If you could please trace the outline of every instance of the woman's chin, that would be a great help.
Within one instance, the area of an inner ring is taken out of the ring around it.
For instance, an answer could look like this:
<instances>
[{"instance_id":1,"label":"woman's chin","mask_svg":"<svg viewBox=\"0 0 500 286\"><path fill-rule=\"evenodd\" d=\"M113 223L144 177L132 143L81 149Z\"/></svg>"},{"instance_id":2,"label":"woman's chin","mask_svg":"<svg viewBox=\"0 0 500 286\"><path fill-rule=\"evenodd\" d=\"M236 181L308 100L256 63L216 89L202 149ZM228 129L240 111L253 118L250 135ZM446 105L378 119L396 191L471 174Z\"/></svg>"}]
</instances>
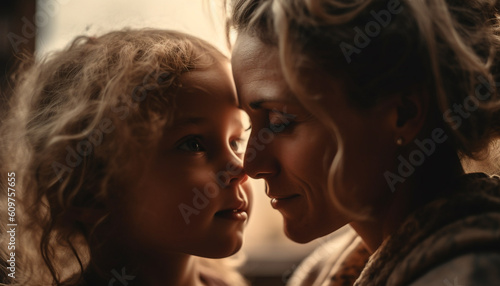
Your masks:
<instances>
[{"instance_id":1,"label":"woman's chin","mask_svg":"<svg viewBox=\"0 0 500 286\"><path fill-rule=\"evenodd\" d=\"M291 240L297 243L304 244L309 242L319 237L320 236L316 236L311 232L307 230L308 229L298 227L292 223L287 223L285 219L284 226L284 231L286 236Z\"/></svg>"},{"instance_id":2,"label":"woman's chin","mask_svg":"<svg viewBox=\"0 0 500 286\"><path fill-rule=\"evenodd\" d=\"M310 225L305 225L301 226L291 221L289 223L285 218L284 223L284 231L287 237L294 242L303 244L308 243L318 238L328 235L346 225L347 221L343 219L340 219L340 215L338 220L336 218L335 222L326 227L327 225L323 223L320 224L315 227Z\"/></svg>"}]
</instances>

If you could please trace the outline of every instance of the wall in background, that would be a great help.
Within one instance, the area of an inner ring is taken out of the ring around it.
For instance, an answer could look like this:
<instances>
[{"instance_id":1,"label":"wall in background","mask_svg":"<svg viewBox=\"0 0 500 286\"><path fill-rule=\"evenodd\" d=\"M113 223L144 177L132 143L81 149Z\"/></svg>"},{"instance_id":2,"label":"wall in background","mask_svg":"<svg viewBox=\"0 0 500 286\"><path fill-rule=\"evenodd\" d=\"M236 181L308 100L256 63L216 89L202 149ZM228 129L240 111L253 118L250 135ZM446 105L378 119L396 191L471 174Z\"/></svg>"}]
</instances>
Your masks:
<instances>
[{"instance_id":1,"label":"wall in background","mask_svg":"<svg viewBox=\"0 0 500 286\"><path fill-rule=\"evenodd\" d=\"M0 2L0 93L0 114L4 114L3 109L10 90L10 85L9 78L13 68L15 67L17 60L21 55L21 53L32 55L35 49L36 33L36 29L33 20L35 13L36 0L4 0Z\"/></svg>"}]
</instances>

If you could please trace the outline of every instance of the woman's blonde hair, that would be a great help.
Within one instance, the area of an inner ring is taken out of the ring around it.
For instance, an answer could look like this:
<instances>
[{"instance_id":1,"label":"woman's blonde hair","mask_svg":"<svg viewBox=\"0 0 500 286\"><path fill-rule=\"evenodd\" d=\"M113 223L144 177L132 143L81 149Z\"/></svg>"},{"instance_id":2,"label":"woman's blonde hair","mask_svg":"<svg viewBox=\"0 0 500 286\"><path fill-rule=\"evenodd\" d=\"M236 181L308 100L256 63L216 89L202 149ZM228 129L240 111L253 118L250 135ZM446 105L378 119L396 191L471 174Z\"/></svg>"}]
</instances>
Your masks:
<instances>
[{"instance_id":1,"label":"woman's blonde hair","mask_svg":"<svg viewBox=\"0 0 500 286\"><path fill-rule=\"evenodd\" d=\"M68 48L28 65L18 73L17 83L9 106L10 110L1 126L2 140L0 144L2 176L8 172L16 172L18 236L16 250L16 279L3 279L17 285L31 285L49 283L55 285L66 285L68 279L82 274L92 254L88 248L96 227L106 221L111 202L121 195L118 191L134 183L127 180L127 172L142 159L162 135L162 127L172 119L176 91L182 84L179 79L182 74L193 70L207 68L216 62L226 58L210 44L193 36L173 31L147 29L114 31L98 37L81 36L75 39ZM3 261L9 256L6 245L0 248ZM80 221L88 214L94 224L86 225ZM6 265L2 265L2 277L8 273ZM229 273L236 279L242 279L236 273ZM8 212L2 211L2 217Z\"/></svg>"},{"instance_id":2,"label":"woman's blonde hair","mask_svg":"<svg viewBox=\"0 0 500 286\"><path fill-rule=\"evenodd\" d=\"M500 131L500 117L497 87L500 83L500 22L498 16L499 5L496 0L366 0L362 1L330 0L234 0L232 7L232 25L239 31L257 37L264 43L278 48L284 76L291 88L301 97L306 84L303 71L314 68L331 75L344 82L345 93L353 105L367 109L391 94L404 94L416 89L431 95L437 108L437 116L445 114L454 108L454 104L463 104L467 99L480 106L459 126L451 126L453 121L446 117L442 125L452 133L452 144L460 154L473 157L486 148L493 136L498 136ZM486 100L480 95L484 93L491 94Z\"/></svg>"},{"instance_id":3,"label":"woman's blonde hair","mask_svg":"<svg viewBox=\"0 0 500 286\"><path fill-rule=\"evenodd\" d=\"M231 25L239 32L255 37L265 44L277 50L285 80L300 100L317 98L317 96L339 96L335 94L311 94L310 74L321 73L341 84L342 91L352 106L361 109L368 109L395 95L408 95L417 93L430 98L429 122L445 130L449 138L443 146L455 150L465 164L467 171L478 171L479 164L469 164L470 160L483 159L488 155L491 161L492 140L500 136L500 103L499 99L500 75L500 36L499 3L495 0L362 0L358 1L342 0L233 0ZM328 108L307 100L307 108L336 133ZM353 212L342 206L332 191L332 199L338 207L361 219L366 219L370 210ZM337 166L335 162L328 162L329 170L328 186L334 191L334 176ZM467 107L470 113L456 115L456 106ZM490 166L499 164L482 164ZM420 134L427 137L431 134Z\"/></svg>"}]
</instances>

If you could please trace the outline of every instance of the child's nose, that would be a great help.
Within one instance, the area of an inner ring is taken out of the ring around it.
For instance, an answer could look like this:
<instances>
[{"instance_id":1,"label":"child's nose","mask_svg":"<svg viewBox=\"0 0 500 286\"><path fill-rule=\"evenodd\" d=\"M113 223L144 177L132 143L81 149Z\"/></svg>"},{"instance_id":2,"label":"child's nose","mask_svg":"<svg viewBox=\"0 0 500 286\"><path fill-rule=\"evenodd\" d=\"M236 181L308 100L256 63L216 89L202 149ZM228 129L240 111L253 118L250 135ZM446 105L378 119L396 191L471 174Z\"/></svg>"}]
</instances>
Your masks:
<instances>
[{"instance_id":1,"label":"child's nose","mask_svg":"<svg viewBox=\"0 0 500 286\"><path fill-rule=\"evenodd\" d=\"M246 174L242 171L241 176L235 176L230 179L229 184L242 184L246 181L248 180L248 175Z\"/></svg>"},{"instance_id":2,"label":"child's nose","mask_svg":"<svg viewBox=\"0 0 500 286\"><path fill-rule=\"evenodd\" d=\"M227 187L228 186L235 186L243 183L249 179L243 167L243 163L242 159L237 156L234 152L228 151L220 162L221 172L219 173L224 173L217 177L222 180L222 184Z\"/></svg>"},{"instance_id":3,"label":"child's nose","mask_svg":"<svg viewBox=\"0 0 500 286\"><path fill-rule=\"evenodd\" d=\"M238 159L234 159L227 163L226 167L228 176L228 180L227 184L232 185L241 184L248 180L248 177L244 170L242 161L237 158Z\"/></svg>"}]
</instances>

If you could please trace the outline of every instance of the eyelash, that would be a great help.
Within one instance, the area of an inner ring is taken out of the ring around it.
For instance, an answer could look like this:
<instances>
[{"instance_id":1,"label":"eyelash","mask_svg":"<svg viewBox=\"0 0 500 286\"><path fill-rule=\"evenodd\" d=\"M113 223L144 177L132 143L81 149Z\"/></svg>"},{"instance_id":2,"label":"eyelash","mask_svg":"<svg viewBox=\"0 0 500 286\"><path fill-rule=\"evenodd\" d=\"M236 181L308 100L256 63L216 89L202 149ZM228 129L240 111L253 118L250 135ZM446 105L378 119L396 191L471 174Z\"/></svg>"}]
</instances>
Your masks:
<instances>
[{"instance_id":1,"label":"eyelash","mask_svg":"<svg viewBox=\"0 0 500 286\"><path fill-rule=\"evenodd\" d=\"M290 132L293 128L295 125L295 121L296 116L291 114L284 113L275 111L270 111L268 115L269 127L273 133L277 134L278 133L283 133Z\"/></svg>"},{"instance_id":2,"label":"eyelash","mask_svg":"<svg viewBox=\"0 0 500 286\"><path fill-rule=\"evenodd\" d=\"M189 136L183 139L182 139L177 148L181 150L186 152L199 153L205 152L207 151L202 142L203 141L201 137L197 136ZM230 146L234 153L238 155L240 155L244 153L244 149L242 150L245 140L241 138L237 138L230 141ZM197 145L193 146L193 145L189 146L189 143L194 143Z\"/></svg>"},{"instance_id":3,"label":"eyelash","mask_svg":"<svg viewBox=\"0 0 500 286\"><path fill-rule=\"evenodd\" d=\"M245 150L244 149L243 144L245 141L245 140L241 138L237 138L233 140L230 143L231 148L232 148L234 153L238 155L239 155L243 154ZM233 146L233 143L239 144L237 146ZM243 150L238 149L240 148L243 148Z\"/></svg>"},{"instance_id":4,"label":"eyelash","mask_svg":"<svg viewBox=\"0 0 500 286\"><path fill-rule=\"evenodd\" d=\"M196 136L188 136L188 137L181 139L181 141L177 148L183 151L187 152L191 152L196 153L205 152L206 150L202 143L201 144L202 139L200 137ZM194 146L188 146L188 143L193 143L193 142L197 144L196 146L196 150L193 150L190 148Z\"/></svg>"}]
</instances>

